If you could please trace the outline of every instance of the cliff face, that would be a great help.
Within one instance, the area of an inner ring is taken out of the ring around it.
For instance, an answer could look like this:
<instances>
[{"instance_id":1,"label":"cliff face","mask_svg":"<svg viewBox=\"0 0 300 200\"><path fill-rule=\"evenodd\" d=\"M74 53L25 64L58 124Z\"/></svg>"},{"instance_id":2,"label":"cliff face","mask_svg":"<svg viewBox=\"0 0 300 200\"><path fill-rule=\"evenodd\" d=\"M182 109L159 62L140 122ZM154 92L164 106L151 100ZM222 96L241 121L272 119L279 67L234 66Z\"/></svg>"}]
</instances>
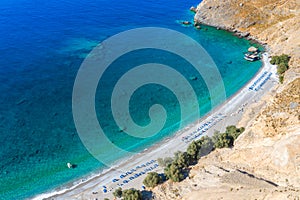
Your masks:
<instances>
[{"instance_id":1,"label":"cliff face","mask_svg":"<svg viewBox=\"0 0 300 200\"><path fill-rule=\"evenodd\" d=\"M286 72L284 83L280 85L263 99L250 107L245 112L243 118L237 126L243 126L247 129L237 140L233 149L225 149L217 150L202 159L191 169L189 177L180 183L174 183L168 182L157 187L153 191L156 199L274 199L300 199L300 0L204 0L198 5L194 21L199 24L206 24L234 31L249 32L251 36L269 45L271 54L287 54L291 56L290 69Z\"/></svg>"},{"instance_id":2,"label":"cliff face","mask_svg":"<svg viewBox=\"0 0 300 200\"><path fill-rule=\"evenodd\" d=\"M284 133L289 133L296 130L300 133L299 123L300 117L299 106L295 106L295 110L290 108L294 105L299 105L299 93L300 82L296 80L300 77L300 0L208 0L204 0L198 5L195 17L195 22L207 24L224 28L233 31L248 32L254 38L268 44L271 54L275 54L279 55L284 53L291 56L290 65L290 69L285 73L284 84L277 87L277 92L284 94L284 95L273 93L274 95L268 98L264 103L272 101L272 104L265 107L258 116L251 116L253 109L247 113L242 121L241 125L255 128L254 132L262 132L269 137L274 137ZM250 119L255 119L255 121L248 123Z\"/></svg>"}]
</instances>

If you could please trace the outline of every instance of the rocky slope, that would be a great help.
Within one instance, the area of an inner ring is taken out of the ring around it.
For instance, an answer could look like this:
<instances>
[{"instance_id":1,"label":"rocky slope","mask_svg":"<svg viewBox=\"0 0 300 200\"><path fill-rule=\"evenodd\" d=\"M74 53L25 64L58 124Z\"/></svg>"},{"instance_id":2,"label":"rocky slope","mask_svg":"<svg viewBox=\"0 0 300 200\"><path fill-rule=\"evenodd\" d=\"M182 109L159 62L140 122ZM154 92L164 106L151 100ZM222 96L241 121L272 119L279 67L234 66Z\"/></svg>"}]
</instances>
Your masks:
<instances>
[{"instance_id":1,"label":"rocky slope","mask_svg":"<svg viewBox=\"0 0 300 200\"><path fill-rule=\"evenodd\" d=\"M247 109L244 119L240 122L239 126L246 125L246 131L238 138L233 149L218 149L207 156L200 159L197 165L192 168L188 178L179 183L174 183L168 182L157 187L153 190L155 199L188 199L192 200L207 199L300 199L300 111L300 78L297 78L274 96L267 96L260 102ZM250 115L257 112L256 108L260 108L263 106L254 117Z\"/></svg>"},{"instance_id":2,"label":"rocky slope","mask_svg":"<svg viewBox=\"0 0 300 200\"><path fill-rule=\"evenodd\" d=\"M202 23L224 28L232 31L247 32L251 34L249 36L269 45L271 54L278 55L285 53L291 56L290 64L290 69L286 72L284 84L277 87L277 92L281 92L286 95L279 95L275 93L267 100L273 99L272 105L265 108L257 118L255 122L248 124L246 119L251 119L256 118L249 113L245 115L242 125L251 127L255 126L257 130L261 130L265 134L270 137L275 136L284 132L287 133L297 130L299 123L299 107L296 106L299 99L299 81L293 81L300 77L300 1L298 0L218 0L204 0L198 5L195 17L195 23ZM290 108L295 107L295 110ZM294 94L293 97L289 95Z\"/></svg>"},{"instance_id":3,"label":"rocky slope","mask_svg":"<svg viewBox=\"0 0 300 200\"><path fill-rule=\"evenodd\" d=\"M247 109L241 121L238 125L246 127L246 131L238 138L233 149L225 149L217 150L200 160L198 164L192 168L189 177L180 183L174 183L168 182L157 187L153 191L155 199L189 199L193 200L204 199L300 199L300 36L300 0L204 0L199 4L195 18L195 23L212 25L233 31L249 32L251 36L269 45L272 55L285 53L291 56L290 69L286 72L284 84L280 85L261 100Z\"/></svg>"},{"instance_id":4,"label":"rocky slope","mask_svg":"<svg viewBox=\"0 0 300 200\"><path fill-rule=\"evenodd\" d=\"M217 0L204 0L197 6L197 12L195 16L195 23L206 24L234 31L248 32L253 37L267 44L271 47L271 53L276 54L280 54L284 53L292 56L291 65L294 69L298 76L300 72L299 66L300 60L300 0ZM293 74L291 78L295 78Z\"/></svg>"}]
</instances>

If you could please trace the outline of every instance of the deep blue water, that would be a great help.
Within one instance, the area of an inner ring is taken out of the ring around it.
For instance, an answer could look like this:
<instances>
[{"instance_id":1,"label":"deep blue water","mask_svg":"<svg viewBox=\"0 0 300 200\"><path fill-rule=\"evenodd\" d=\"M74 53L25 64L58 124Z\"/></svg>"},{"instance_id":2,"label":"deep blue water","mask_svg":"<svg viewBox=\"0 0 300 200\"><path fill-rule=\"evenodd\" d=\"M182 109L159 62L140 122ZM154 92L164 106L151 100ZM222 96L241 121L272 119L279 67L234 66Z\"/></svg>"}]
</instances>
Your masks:
<instances>
[{"instance_id":1,"label":"deep blue water","mask_svg":"<svg viewBox=\"0 0 300 200\"><path fill-rule=\"evenodd\" d=\"M92 157L81 143L74 125L72 113L72 91L75 78L80 65L85 57L98 43L115 34L129 29L148 26L170 28L181 32L195 39L204 47L214 60L218 67L224 81L227 97L229 97L241 88L258 70L261 62L250 63L243 60L242 52L246 50L250 45L248 41L234 37L230 33L209 27L196 30L192 27L185 27L179 24L177 20L193 20L193 14L189 12L189 6L198 4L198 0L186 1L156 0L136 1L132 0L120 1L97 0L49 1L2 0L0 4L0 95L0 178L1 182L0 191L0 199L23 199L49 190L78 178L102 167L101 163ZM106 89L106 95L96 94L96 109L98 113L105 113L108 117L98 121L104 126L107 136L119 146L137 151L171 134L178 129L177 125L180 120L180 114L179 105L171 92L159 86L149 85L135 92L131 104L131 110L135 121L141 125L149 123L148 110L150 105L157 103L164 105L169 115L164 131L154 137L144 140L129 137L118 130L108 109L111 83L116 80L104 77L104 82L98 85ZM196 81L192 81L187 78L195 72L186 62L167 52L144 50L121 58L114 64L120 68L111 68L106 73L109 78L113 73L116 79L129 68L140 63L139 58L143 58L143 62L157 62L171 65L186 77L198 95L198 101L202 104L201 113L204 114L212 109L210 103L207 89L201 78ZM75 163L79 166L73 170L67 169L66 162ZM114 155L111 160L116 159L119 155ZM147 96L139 105L141 98Z\"/></svg>"}]
</instances>

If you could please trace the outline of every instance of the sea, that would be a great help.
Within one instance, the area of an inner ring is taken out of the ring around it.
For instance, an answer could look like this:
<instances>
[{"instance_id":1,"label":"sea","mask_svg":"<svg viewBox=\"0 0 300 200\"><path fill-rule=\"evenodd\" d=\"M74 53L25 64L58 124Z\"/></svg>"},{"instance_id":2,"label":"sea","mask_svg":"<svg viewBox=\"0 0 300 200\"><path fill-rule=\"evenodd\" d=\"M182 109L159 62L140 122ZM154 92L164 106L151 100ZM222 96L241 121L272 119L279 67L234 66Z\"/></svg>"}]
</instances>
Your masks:
<instances>
[{"instance_id":1,"label":"sea","mask_svg":"<svg viewBox=\"0 0 300 200\"><path fill-rule=\"evenodd\" d=\"M243 53L253 44L249 41L239 38L228 32L207 26L201 26L200 31L191 25L183 25L181 21L193 21L194 14L188 8L199 5L199 0L180 1L176 0L146 0L142 1L128 0L50 0L1 0L0 5L0 157L0 199L27 199L43 193L54 191L84 177L88 177L97 171L106 169L107 165L95 158L87 149L81 139L75 126L72 109L72 98L75 79L82 62L97 45L115 35L136 28L154 27L170 29L181 33L198 42L212 58L218 69L224 85L226 98L229 98L244 86L258 71L262 65L260 61L250 62L243 60ZM180 123L189 124L198 118L192 114L187 118L181 119L181 106L173 91L158 84L146 84L133 93L129 102L129 108L133 121L140 126L145 126L152 121L148 112L152 105L157 104L163 106L168 116L162 129L154 136L141 138L128 135L123 127L118 127L111 110L111 97L114 87L118 80L124 74L138 65L148 63L161 63L173 68L184 77L194 90L199 104L200 116L204 116L216 106L211 104L212 98L203 79L185 59L166 51L149 48L134 51L119 58L111 64L100 80L94 100L98 121L109 141L120 148L136 153L172 135L181 128ZM107 158L114 163L124 155L108 153ZM69 170L66 162L76 164L76 168ZM185 103L190 103L187 96ZM103 145L103 153L107 150Z\"/></svg>"}]
</instances>

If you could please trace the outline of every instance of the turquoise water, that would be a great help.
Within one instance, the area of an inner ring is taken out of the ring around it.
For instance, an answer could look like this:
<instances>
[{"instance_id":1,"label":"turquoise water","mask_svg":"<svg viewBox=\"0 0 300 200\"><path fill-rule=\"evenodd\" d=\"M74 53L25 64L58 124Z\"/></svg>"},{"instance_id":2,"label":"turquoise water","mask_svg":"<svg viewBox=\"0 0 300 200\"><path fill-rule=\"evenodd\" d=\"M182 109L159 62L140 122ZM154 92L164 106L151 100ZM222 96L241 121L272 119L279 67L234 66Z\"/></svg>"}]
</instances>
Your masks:
<instances>
[{"instance_id":1,"label":"turquoise water","mask_svg":"<svg viewBox=\"0 0 300 200\"><path fill-rule=\"evenodd\" d=\"M6 0L0 2L0 79L1 83L0 88L0 129L1 133L0 164L0 176L1 180L0 199L23 199L55 188L90 173L104 166L92 157L81 143L74 125L72 113L72 96L73 84L80 65L85 57L98 43L115 34L129 29L148 26L163 27L179 31L198 41L206 50L214 60L223 78L227 98L237 92L259 69L262 63L258 62L251 63L244 60L242 52L246 51L250 45L248 41L234 37L231 33L208 27L204 27L200 30L180 25L177 20L193 20L193 14L187 9L192 5L197 5L198 1L183 2L179 1L147 1L137 2L132 0L111 2L106 0L94 1L42 1ZM111 85L127 70L140 63L154 62L163 63L171 66L185 76L196 92L200 106L202 116L212 109L207 89L200 76L196 82L188 79L197 72L185 61L167 52L155 50L144 50L131 53L118 59L109 69L98 86L102 93L97 93L95 101L99 121L110 140L120 147L138 151L174 133L178 128L180 111L178 103L172 93L165 88L157 85L147 85L135 92L130 105L132 117L138 124L144 125L150 122L147 114L149 107L155 103L163 104L168 114L168 119L163 131L151 138L143 140L131 137L119 131L108 108L112 89ZM66 162L76 163L78 167L73 170L67 170ZM116 159L119 155L111 155L112 160ZM99 114L105 114L106 118L102 119ZM185 122L194 121L193 116Z\"/></svg>"}]
</instances>

